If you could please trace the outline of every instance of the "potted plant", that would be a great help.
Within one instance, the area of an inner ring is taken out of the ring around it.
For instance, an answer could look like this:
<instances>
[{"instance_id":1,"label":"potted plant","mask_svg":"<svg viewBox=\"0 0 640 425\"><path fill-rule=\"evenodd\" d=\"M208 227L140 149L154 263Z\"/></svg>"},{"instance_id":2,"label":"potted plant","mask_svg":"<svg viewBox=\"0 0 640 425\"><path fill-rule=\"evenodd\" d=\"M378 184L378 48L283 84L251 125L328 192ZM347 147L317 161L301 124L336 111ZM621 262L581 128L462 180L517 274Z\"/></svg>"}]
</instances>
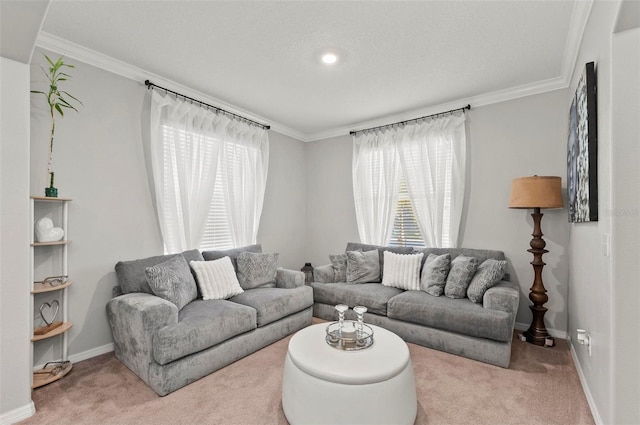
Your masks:
<instances>
[{"instance_id":1,"label":"potted plant","mask_svg":"<svg viewBox=\"0 0 640 425\"><path fill-rule=\"evenodd\" d=\"M51 126L47 172L49 181L49 187L45 188L45 196L50 197L57 197L58 190L54 186L54 173L52 169L52 162L54 141L56 112L62 117L64 116L64 109L72 109L78 112L72 103L74 101L82 105L82 102L66 91L60 89L60 83L66 81L71 78L69 74L63 72L64 68L74 68L74 66L63 61L63 57L58 58L54 63L46 54L44 55L49 65L48 71L41 67L42 70L49 82L49 88L48 92L32 90L32 93L42 94L46 99L48 105L51 118Z\"/></svg>"}]
</instances>

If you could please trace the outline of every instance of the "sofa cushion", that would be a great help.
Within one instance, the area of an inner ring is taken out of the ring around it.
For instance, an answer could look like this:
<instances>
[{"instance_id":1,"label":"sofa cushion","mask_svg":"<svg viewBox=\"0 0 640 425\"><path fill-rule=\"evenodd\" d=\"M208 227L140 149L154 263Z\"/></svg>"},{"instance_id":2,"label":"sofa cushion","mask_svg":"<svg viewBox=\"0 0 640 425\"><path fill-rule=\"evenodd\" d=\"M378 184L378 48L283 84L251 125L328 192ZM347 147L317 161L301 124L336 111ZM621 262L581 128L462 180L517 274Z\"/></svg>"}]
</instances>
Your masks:
<instances>
[{"instance_id":1,"label":"sofa cushion","mask_svg":"<svg viewBox=\"0 0 640 425\"><path fill-rule=\"evenodd\" d=\"M369 251L374 249L378 250L379 256L379 265L381 274L379 278L376 282L381 282L384 265L384 257L383 253L387 251L399 254L412 254L417 252L411 247L393 247L376 245L366 244L361 243L349 242L346 247L345 252L352 251Z\"/></svg>"},{"instance_id":2,"label":"sofa cushion","mask_svg":"<svg viewBox=\"0 0 640 425\"><path fill-rule=\"evenodd\" d=\"M453 299L445 297L434 297L422 291L407 291L390 299L387 306L389 318L417 324L474 337L490 339L503 342L509 341L512 337L512 321L509 317L510 313L503 311L487 309L480 304L473 303L468 299Z\"/></svg>"},{"instance_id":3,"label":"sofa cushion","mask_svg":"<svg viewBox=\"0 0 640 425\"><path fill-rule=\"evenodd\" d=\"M279 253L259 253L243 252L238 255L237 264L238 280L242 289L246 290L261 287L275 287L276 277L278 266Z\"/></svg>"},{"instance_id":4,"label":"sofa cushion","mask_svg":"<svg viewBox=\"0 0 640 425\"><path fill-rule=\"evenodd\" d=\"M342 282L330 283L312 283L314 302L332 305L345 304L350 307L359 306L363 306L367 307L369 313L379 314L384 316L387 315L387 302L393 297L403 292L401 289L384 286L379 283L367 283L355 285Z\"/></svg>"},{"instance_id":5,"label":"sofa cushion","mask_svg":"<svg viewBox=\"0 0 640 425\"><path fill-rule=\"evenodd\" d=\"M441 296L444 292L446 281L450 267L450 254L441 254L443 255L430 254L424 264L421 277L421 289L431 295L436 296Z\"/></svg>"},{"instance_id":6,"label":"sofa cushion","mask_svg":"<svg viewBox=\"0 0 640 425\"><path fill-rule=\"evenodd\" d=\"M467 297L473 302L478 303L482 302L484 294L487 290L501 281L505 273L506 263L506 260L500 261L492 259L488 259L479 265L477 270L467 290Z\"/></svg>"},{"instance_id":7,"label":"sofa cushion","mask_svg":"<svg viewBox=\"0 0 640 425\"><path fill-rule=\"evenodd\" d=\"M217 260L207 261L192 261L190 264L196 275L198 287L204 300L226 299L243 292L241 288L229 257L223 257Z\"/></svg>"},{"instance_id":8,"label":"sofa cushion","mask_svg":"<svg viewBox=\"0 0 640 425\"><path fill-rule=\"evenodd\" d=\"M450 269L445 286L444 291L445 296L452 298L465 298L467 290L479 264L477 258L473 257L468 257L463 255L459 255L451 261Z\"/></svg>"},{"instance_id":9,"label":"sofa cushion","mask_svg":"<svg viewBox=\"0 0 640 425\"><path fill-rule=\"evenodd\" d=\"M384 251L384 269L381 283L385 286L389 286L401 289L410 290L420 290L420 266L422 261L423 253L415 254L398 254L388 251Z\"/></svg>"},{"instance_id":10,"label":"sofa cushion","mask_svg":"<svg viewBox=\"0 0 640 425\"><path fill-rule=\"evenodd\" d=\"M116 264L115 269L119 284L123 294L138 292L154 294L147 281L146 272L146 268L159 264L181 254L189 264L190 261L202 261L203 258L199 250L190 250L179 254L162 255L129 261L121 261Z\"/></svg>"},{"instance_id":11,"label":"sofa cushion","mask_svg":"<svg viewBox=\"0 0 640 425\"><path fill-rule=\"evenodd\" d=\"M202 252L202 256L206 261L210 261L219 259L226 256L230 257L233 266L236 273L238 269L237 264L237 259L240 253L245 252L262 253L262 249L261 244L252 245L226 250L211 250Z\"/></svg>"},{"instance_id":12,"label":"sofa cushion","mask_svg":"<svg viewBox=\"0 0 640 425\"><path fill-rule=\"evenodd\" d=\"M173 257L166 261L156 265L146 268L147 281L153 293L157 296L173 303L181 310L185 306L197 297L196 283L189 266L184 257L182 255Z\"/></svg>"},{"instance_id":13,"label":"sofa cushion","mask_svg":"<svg viewBox=\"0 0 640 425\"><path fill-rule=\"evenodd\" d=\"M224 300L195 300L187 305L179 312L178 323L160 328L153 337L153 354L155 361L162 365L211 347L243 333L254 330L257 326L256 310L250 307Z\"/></svg>"},{"instance_id":14,"label":"sofa cushion","mask_svg":"<svg viewBox=\"0 0 640 425\"><path fill-rule=\"evenodd\" d=\"M372 282L380 282L380 273L378 255L377 250L371 250L369 251L349 251L346 253L347 257L346 282L354 284Z\"/></svg>"},{"instance_id":15,"label":"sofa cushion","mask_svg":"<svg viewBox=\"0 0 640 425\"><path fill-rule=\"evenodd\" d=\"M290 289L276 288L258 288L247 290L242 293L231 298L229 300L233 302L251 307L257 311L257 326L261 327L290 315L301 311L313 305L313 290L308 286L299 287Z\"/></svg>"}]
</instances>

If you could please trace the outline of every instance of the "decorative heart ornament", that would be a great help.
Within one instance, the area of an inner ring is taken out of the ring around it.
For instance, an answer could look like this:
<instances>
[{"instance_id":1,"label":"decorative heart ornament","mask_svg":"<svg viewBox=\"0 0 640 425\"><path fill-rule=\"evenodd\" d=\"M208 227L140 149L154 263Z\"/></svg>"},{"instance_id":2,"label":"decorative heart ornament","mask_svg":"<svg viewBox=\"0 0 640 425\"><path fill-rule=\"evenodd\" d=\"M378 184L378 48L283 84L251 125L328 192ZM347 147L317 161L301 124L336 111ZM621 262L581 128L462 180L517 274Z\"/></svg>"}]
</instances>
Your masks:
<instances>
[{"instance_id":1,"label":"decorative heart ornament","mask_svg":"<svg viewBox=\"0 0 640 425\"><path fill-rule=\"evenodd\" d=\"M59 304L58 300L53 300L51 303L47 302L42 303L40 307L40 315L43 321L49 326L54 322L59 310ZM44 315L46 314L49 316L50 320ZM45 308L46 306L47 313L45 313ZM52 310L54 312L51 314Z\"/></svg>"},{"instance_id":2,"label":"decorative heart ornament","mask_svg":"<svg viewBox=\"0 0 640 425\"><path fill-rule=\"evenodd\" d=\"M62 239L64 235L64 230L61 228L53 226L53 221L49 218L45 217L38 220L35 225L35 232L36 238L38 242L51 242L58 241Z\"/></svg>"}]
</instances>

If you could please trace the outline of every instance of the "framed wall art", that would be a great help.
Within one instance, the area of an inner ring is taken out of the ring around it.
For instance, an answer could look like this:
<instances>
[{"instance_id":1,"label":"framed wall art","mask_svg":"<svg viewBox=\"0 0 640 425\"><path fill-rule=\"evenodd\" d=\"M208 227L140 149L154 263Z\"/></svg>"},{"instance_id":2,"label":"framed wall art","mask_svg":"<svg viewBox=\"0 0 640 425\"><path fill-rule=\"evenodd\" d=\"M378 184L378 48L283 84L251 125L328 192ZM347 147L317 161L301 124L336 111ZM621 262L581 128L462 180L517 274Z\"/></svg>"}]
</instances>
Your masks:
<instances>
[{"instance_id":1,"label":"framed wall art","mask_svg":"<svg viewBox=\"0 0 640 425\"><path fill-rule=\"evenodd\" d=\"M567 148L567 176L569 215L569 221L575 223L597 221L598 217L597 153L597 108L596 101L597 97L595 66L594 61L586 64L579 82L571 104L569 116L569 132Z\"/></svg>"}]
</instances>

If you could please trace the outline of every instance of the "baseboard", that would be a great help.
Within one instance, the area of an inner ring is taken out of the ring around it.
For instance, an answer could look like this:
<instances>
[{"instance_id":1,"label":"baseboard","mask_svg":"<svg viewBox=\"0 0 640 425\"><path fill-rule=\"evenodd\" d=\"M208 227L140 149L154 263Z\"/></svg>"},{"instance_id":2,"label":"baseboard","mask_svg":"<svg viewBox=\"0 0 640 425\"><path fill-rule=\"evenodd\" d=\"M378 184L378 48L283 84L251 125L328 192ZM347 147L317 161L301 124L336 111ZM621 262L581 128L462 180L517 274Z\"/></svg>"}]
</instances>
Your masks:
<instances>
[{"instance_id":1,"label":"baseboard","mask_svg":"<svg viewBox=\"0 0 640 425\"><path fill-rule=\"evenodd\" d=\"M75 363L95 357L104 354L114 351L114 344L110 343L105 345L76 354L69 355L68 359L73 363ZM43 368L44 364L34 366L34 370L38 370Z\"/></svg>"},{"instance_id":2,"label":"baseboard","mask_svg":"<svg viewBox=\"0 0 640 425\"><path fill-rule=\"evenodd\" d=\"M10 425L33 416L35 413L35 406L32 400L30 403L24 406L5 413L0 413L0 425Z\"/></svg>"},{"instance_id":3,"label":"baseboard","mask_svg":"<svg viewBox=\"0 0 640 425\"><path fill-rule=\"evenodd\" d=\"M562 331L550 328L547 328L547 333L548 331L549 335L555 338L563 339L567 339L567 335L568 336L566 331ZM526 323L524 323L516 322L514 326L515 329L519 331L525 331L529 328L530 324Z\"/></svg>"},{"instance_id":4,"label":"baseboard","mask_svg":"<svg viewBox=\"0 0 640 425\"><path fill-rule=\"evenodd\" d=\"M579 376L580 382L584 392L593 417L596 425L604 425L604 422L603 422L596 405L579 362L573 345L570 339L568 341L572 358L577 371Z\"/></svg>"}]
</instances>

